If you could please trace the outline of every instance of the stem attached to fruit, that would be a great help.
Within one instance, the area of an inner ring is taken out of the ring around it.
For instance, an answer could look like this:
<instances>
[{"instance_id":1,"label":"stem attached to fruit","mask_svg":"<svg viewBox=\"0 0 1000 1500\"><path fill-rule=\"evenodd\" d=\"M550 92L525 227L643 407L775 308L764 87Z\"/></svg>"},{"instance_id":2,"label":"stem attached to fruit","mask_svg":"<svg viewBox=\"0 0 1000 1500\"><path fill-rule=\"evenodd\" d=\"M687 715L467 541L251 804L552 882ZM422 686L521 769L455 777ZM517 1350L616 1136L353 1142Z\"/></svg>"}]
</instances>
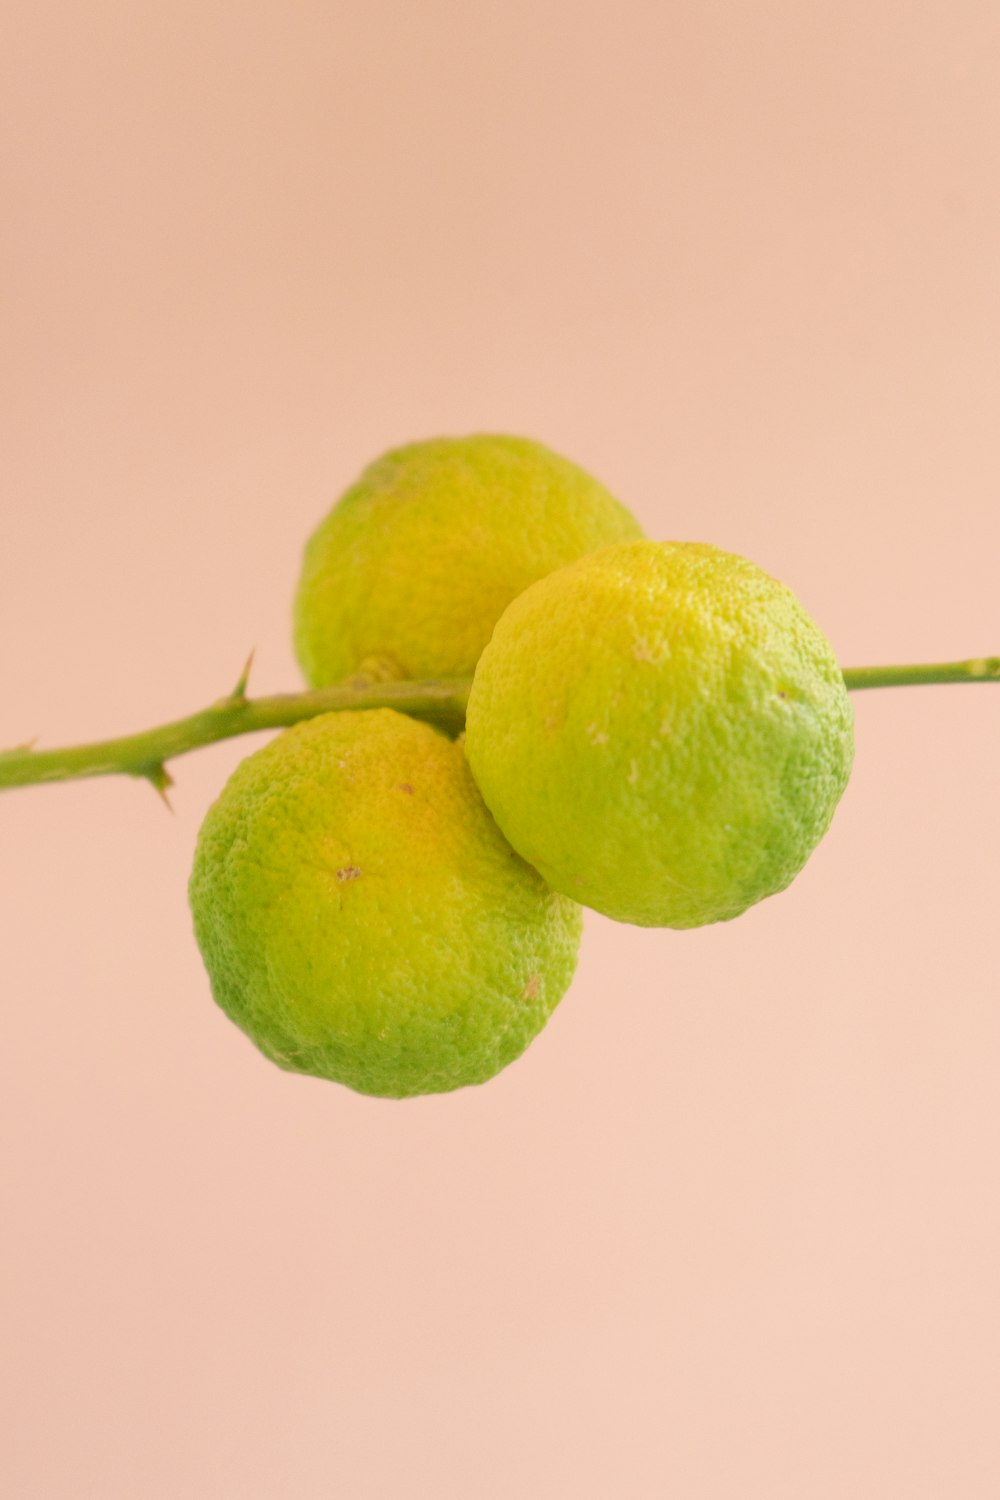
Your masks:
<instances>
[{"instance_id":1,"label":"stem attached to fruit","mask_svg":"<svg viewBox=\"0 0 1000 1500\"><path fill-rule=\"evenodd\" d=\"M172 781L165 762L193 749L239 735L286 726L336 710L390 708L458 732L462 727L471 684L467 679L432 681L377 681L363 674L323 690L248 699L245 672L232 693L193 715L139 733L82 746L40 751L27 744L0 754L0 790L25 785L117 774L147 779L164 799ZM844 680L849 690L927 684L1000 682L1000 656L951 663L843 669Z\"/></svg>"},{"instance_id":2,"label":"stem attached to fruit","mask_svg":"<svg viewBox=\"0 0 1000 1500\"><path fill-rule=\"evenodd\" d=\"M166 761L201 746L256 731L287 726L334 710L390 708L459 732L463 726L470 682L465 680L423 681L375 681L359 676L327 689L249 699L245 695L243 678L235 691L198 713L136 734L71 748L36 751L30 744L0 754L0 788L122 773L147 779L162 796L173 782L165 766Z\"/></svg>"}]
</instances>

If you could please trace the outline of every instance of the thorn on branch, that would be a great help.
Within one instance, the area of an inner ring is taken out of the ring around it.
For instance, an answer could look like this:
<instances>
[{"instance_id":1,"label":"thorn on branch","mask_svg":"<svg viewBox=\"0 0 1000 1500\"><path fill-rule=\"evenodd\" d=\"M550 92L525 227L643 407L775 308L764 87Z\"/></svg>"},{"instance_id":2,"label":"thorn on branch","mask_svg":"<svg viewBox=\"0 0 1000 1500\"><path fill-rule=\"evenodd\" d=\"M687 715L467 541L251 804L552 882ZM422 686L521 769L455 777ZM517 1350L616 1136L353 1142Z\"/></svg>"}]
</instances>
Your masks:
<instances>
[{"instance_id":1,"label":"thorn on branch","mask_svg":"<svg viewBox=\"0 0 1000 1500\"><path fill-rule=\"evenodd\" d=\"M255 647L250 652L240 676L230 696L234 700L244 700L246 696L246 691L255 653Z\"/></svg>"},{"instance_id":2,"label":"thorn on branch","mask_svg":"<svg viewBox=\"0 0 1000 1500\"><path fill-rule=\"evenodd\" d=\"M0 756L11 756L29 753L33 751L38 742L39 736L35 735L28 740L19 743L13 746L0 750Z\"/></svg>"},{"instance_id":3,"label":"thorn on branch","mask_svg":"<svg viewBox=\"0 0 1000 1500\"><path fill-rule=\"evenodd\" d=\"M163 763L158 763L144 769L142 773L160 797L166 807L170 812L174 811L168 796L168 791L174 784L174 780Z\"/></svg>"}]
</instances>

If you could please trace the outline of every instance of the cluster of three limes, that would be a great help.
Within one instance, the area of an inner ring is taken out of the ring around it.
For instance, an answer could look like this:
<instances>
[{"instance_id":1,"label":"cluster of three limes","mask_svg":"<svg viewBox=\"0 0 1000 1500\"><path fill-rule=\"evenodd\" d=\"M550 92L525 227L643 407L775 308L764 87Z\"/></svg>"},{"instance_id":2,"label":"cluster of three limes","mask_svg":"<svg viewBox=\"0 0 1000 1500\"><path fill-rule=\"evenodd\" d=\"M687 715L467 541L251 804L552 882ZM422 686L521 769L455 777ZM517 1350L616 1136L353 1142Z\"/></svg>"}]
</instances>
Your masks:
<instances>
[{"instance_id":1,"label":"cluster of three limes","mask_svg":"<svg viewBox=\"0 0 1000 1500\"><path fill-rule=\"evenodd\" d=\"M537 443L515 438L478 437L417 443L382 457L336 504L309 542L296 601L296 646L311 686L336 683L373 659L391 675L415 679L473 677L464 743L388 709L331 714L297 725L241 764L203 823L190 887L196 932L218 1003L281 1067L335 1079L365 1093L400 1097L484 1082L520 1054L544 1024L573 977L584 904L626 923L686 927L730 918L789 884L825 831L848 778L853 748L851 708L831 646L791 593L751 563L707 545L646 542L633 516L588 474Z\"/></svg>"}]
</instances>

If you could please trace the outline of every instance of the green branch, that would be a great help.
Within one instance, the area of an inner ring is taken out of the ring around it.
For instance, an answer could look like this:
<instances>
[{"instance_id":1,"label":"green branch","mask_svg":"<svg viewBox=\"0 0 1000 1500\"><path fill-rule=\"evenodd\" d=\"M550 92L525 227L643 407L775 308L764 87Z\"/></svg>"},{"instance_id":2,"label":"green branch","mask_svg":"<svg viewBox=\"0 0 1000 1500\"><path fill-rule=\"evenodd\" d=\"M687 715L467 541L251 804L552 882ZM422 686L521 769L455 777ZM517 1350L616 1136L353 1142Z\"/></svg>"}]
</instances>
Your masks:
<instances>
[{"instance_id":1,"label":"green branch","mask_svg":"<svg viewBox=\"0 0 1000 1500\"><path fill-rule=\"evenodd\" d=\"M915 685L994 682L1000 682L1000 656L967 660L960 662L844 669L843 674L846 685L852 691L870 688Z\"/></svg>"},{"instance_id":2,"label":"green branch","mask_svg":"<svg viewBox=\"0 0 1000 1500\"><path fill-rule=\"evenodd\" d=\"M245 695L245 677L234 692L195 714L135 734L79 746L41 751L27 745L0 754L0 789L62 780L120 774L146 778L162 796L172 783L165 762L191 750L232 737L272 728L284 727L328 712L352 709L392 708L456 731L462 729L470 682L463 680L413 682L401 681L374 681L360 677L326 689L249 699Z\"/></svg>"},{"instance_id":3,"label":"green branch","mask_svg":"<svg viewBox=\"0 0 1000 1500\"><path fill-rule=\"evenodd\" d=\"M247 668L232 693L197 713L142 732L90 744L44 751L27 744L0 754L0 789L57 781L120 774L144 778L164 797L172 781L165 762L199 747L244 734L288 726L327 712L354 709L391 708L457 732L463 725L471 682L466 679L434 681L380 681L361 675L327 689L249 699L246 695ZM924 684L1000 682L1000 656L953 663L844 669L844 680L850 690Z\"/></svg>"}]
</instances>

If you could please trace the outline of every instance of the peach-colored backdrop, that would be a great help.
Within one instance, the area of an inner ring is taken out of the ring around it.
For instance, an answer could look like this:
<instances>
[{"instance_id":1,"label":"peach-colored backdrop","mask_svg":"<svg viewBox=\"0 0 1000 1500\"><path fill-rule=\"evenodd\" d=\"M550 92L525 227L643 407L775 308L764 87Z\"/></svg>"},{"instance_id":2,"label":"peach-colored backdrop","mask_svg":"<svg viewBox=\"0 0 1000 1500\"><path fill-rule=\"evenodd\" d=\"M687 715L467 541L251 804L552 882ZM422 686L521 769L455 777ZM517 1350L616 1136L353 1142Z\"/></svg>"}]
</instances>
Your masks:
<instances>
[{"instance_id":1,"label":"peach-colored backdrop","mask_svg":"<svg viewBox=\"0 0 1000 1500\"><path fill-rule=\"evenodd\" d=\"M258 690L295 686L288 607L305 534L364 462L395 441L488 428L536 435L596 471L658 536L708 540L747 554L795 588L849 665L1000 651L1000 12L994 0L616 0L428 1L8 0L0 24L2 389L0 393L0 742L99 737L188 711L227 690L254 644ZM589 920L577 983L525 1058L485 1088L400 1106L273 1070L213 1006L191 934L184 890L199 818L251 741L219 746L177 763L173 819L144 784L112 781L19 791L0 798L3 1151L1 1489L18 1500L388 1499L674 1500L993 1500L1000 1491L1000 989L997 959L1000 690L928 688L859 696L857 771L830 834L794 888L726 927L676 935Z\"/></svg>"}]
</instances>

